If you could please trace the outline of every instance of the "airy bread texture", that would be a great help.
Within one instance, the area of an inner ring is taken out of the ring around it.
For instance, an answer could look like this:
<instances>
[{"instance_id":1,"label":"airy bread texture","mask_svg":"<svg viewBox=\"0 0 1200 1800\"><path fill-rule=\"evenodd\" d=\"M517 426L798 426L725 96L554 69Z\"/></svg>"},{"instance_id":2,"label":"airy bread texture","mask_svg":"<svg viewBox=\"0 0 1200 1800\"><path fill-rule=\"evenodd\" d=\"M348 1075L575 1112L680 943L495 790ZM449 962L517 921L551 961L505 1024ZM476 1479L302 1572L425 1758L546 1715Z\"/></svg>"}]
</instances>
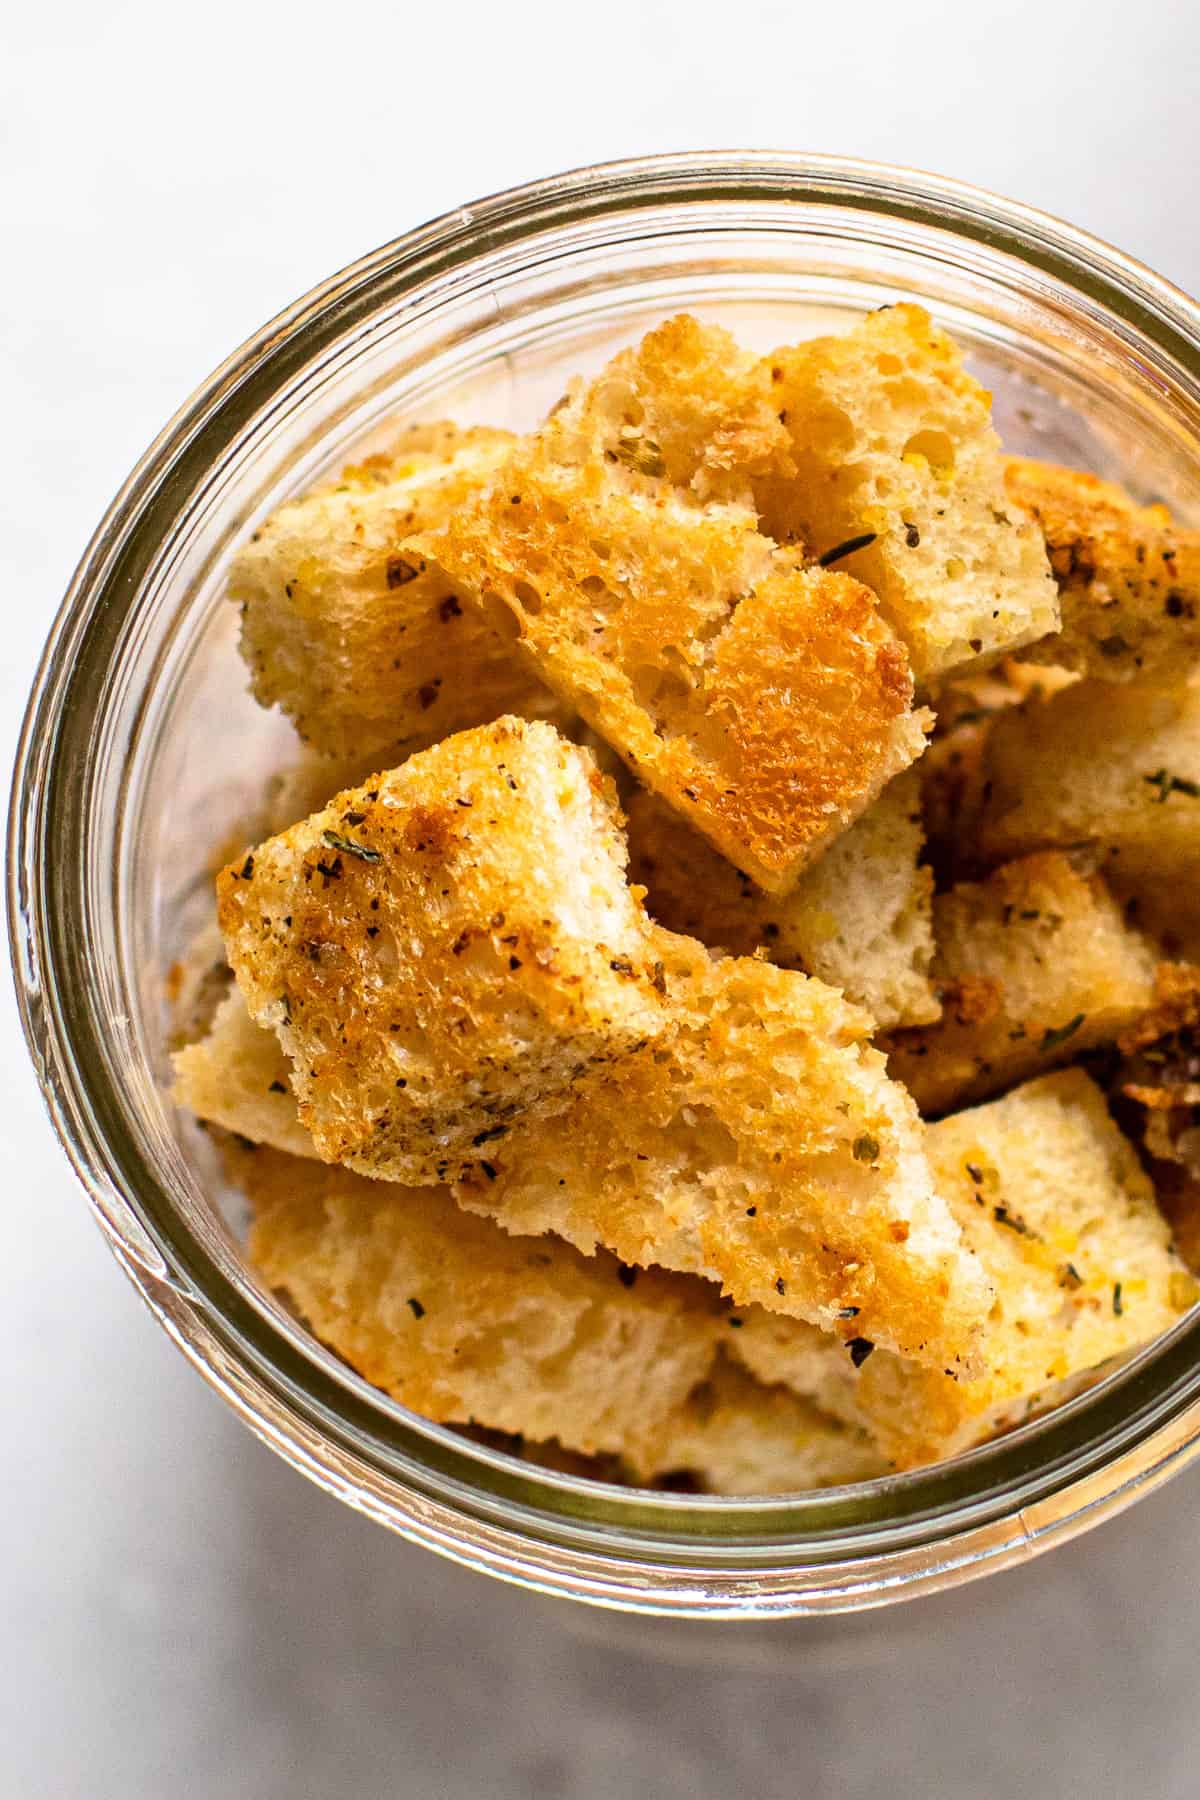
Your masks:
<instances>
[{"instance_id":1,"label":"airy bread texture","mask_svg":"<svg viewBox=\"0 0 1200 1800\"><path fill-rule=\"evenodd\" d=\"M890 1045L889 1072L909 1089L926 1117L969 1104L1101 1044L1112 1042L1154 1002L1156 957L1141 935L1126 926L1121 910L1099 877L1079 869L1066 854L1045 851L999 867L983 882L963 883L934 898L934 981L944 1003L941 1018L930 1026L898 1033Z\"/></svg>"},{"instance_id":2,"label":"airy bread texture","mask_svg":"<svg viewBox=\"0 0 1200 1800\"><path fill-rule=\"evenodd\" d=\"M901 1468L956 1454L1079 1390L1111 1364L1174 1324L1196 1297L1196 1286L1171 1248L1170 1231L1134 1151L1112 1122L1100 1091L1080 1069L1068 1069L1027 1084L996 1102L950 1117L930 1129L926 1139L940 1189L995 1288L995 1301L982 1337L982 1374L961 1380L877 1350L857 1366L815 1334L757 1312L748 1314L727 1345L764 1382L786 1382L838 1415L858 1421Z\"/></svg>"},{"instance_id":3,"label":"airy bread texture","mask_svg":"<svg viewBox=\"0 0 1200 1800\"><path fill-rule=\"evenodd\" d=\"M768 358L774 400L791 436L793 469L755 482L763 529L781 541L800 540L820 558L859 538L869 540L837 563L874 589L887 616L908 646L918 685L928 685L963 665L982 663L1058 629L1059 603L1040 531L1007 495L999 441L991 425L990 396L964 370L960 351L919 306L901 304L878 310L844 336L820 338L778 351Z\"/></svg>"},{"instance_id":4,"label":"airy bread texture","mask_svg":"<svg viewBox=\"0 0 1200 1800\"><path fill-rule=\"evenodd\" d=\"M1125 893L1171 894L1181 915L1200 916L1200 687L1132 681L1121 684L1084 680L1043 701L1035 697L997 721L988 738L983 765L988 791L978 830L981 853L994 861L1046 846L1086 843L1093 846L1105 874Z\"/></svg>"},{"instance_id":5,"label":"airy bread texture","mask_svg":"<svg viewBox=\"0 0 1200 1800\"><path fill-rule=\"evenodd\" d=\"M803 874L788 896L770 897L696 835L672 809L645 791L632 796L628 809L631 879L648 887L647 908L662 925L739 956L760 952L777 966L812 973L870 1012L880 1028L930 1022L941 1011L928 977L933 953L931 872L918 864L922 839L918 774L914 769L893 780L865 813Z\"/></svg>"},{"instance_id":6,"label":"airy bread texture","mask_svg":"<svg viewBox=\"0 0 1200 1800\"><path fill-rule=\"evenodd\" d=\"M702 948L661 934L673 1024L657 1042L576 1086L572 1106L557 1117L522 1123L487 1144L482 1159L453 1186L458 1202L519 1234L555 1232L587 1254L602 1243L629 1264L654 1264L715 1279L736 1301L810 1319L843 1336L865 1335L941 1367L971 1365L975 1330L991 1303L988 1286L930 1178L915 1108L866 1041L871 1020L818 981L747 958L710 963Z\"/></svg>"},{"instance_id":7,"label":"airy bread texture","mask_svg":"<svg viewBox=\"0 0 1200 1800\"><path fill-rule=\"evenodd\" d=\"M662 1425L654 1443L653 1468L641 1471L643 1479L668 1472L689 1472L701 1477L706 1492L733 1495L789 1493L874 1479L888 1473L888 1462L865 1431L832 1418L803 1396L784 1386L765 1386L722 1354L708 1377Z\"/></svg>"},{"instance_id":8,"label":"airy bread texture","mask_svg":"<svg viewBox=\"0 0 1200 1800\"><path fill-rule=\"evenodd\" d=\"M628 1271L603 1251L589 1259L551 1238L513 1238L486 1221L460 1213L444 1190L407 1188L365 1180L347 1171L263 1149L241 1159L240 1174L255 1212L248 1254L267 1285L284 1291L317 1336L367 1379L433 1421L481 1424L537 1439L556 1438L571 1450L619 1453L647 1475L675 1466L673 1450L663 1462L660 1435L713 1364L721 1307L715 1290L652 1270Z\"/></svg>"},{"instance_id":9,"label":"airy bread texture","mask_svg":"<svg viewBox=\"0 0 1200 1800\"><path fill-rule=\"evenodd\" d=\"M568 1101L570 1085L588 1068L624 1055L665 1027L661 977L644 914L624 879L625 849L614 792L585 751L565 743L549 725L508 718L446 740L231 863L218 880L219 916L230 962L255 1022L273 1027L291 1060L301 1119L323 1157L380 1177L415 1183L441 1179L521 1113Z\"/></svg>"},{"instance_id":10,"label":"airy bread texture","mask_svg":"<svg viewBox=\"0 0 1200 1800\"><path fill-rule=\"evenodd\" d=\"M274 1031L256 1024L249 1015L241 989L234 986L221 1001L206 1036L176 1052L172 1060L176 1079L171 1094L176 1103L191 1110L200 1120L223 1127L256 1144L264 1144L297 1156L316 1156L311 1134L301 1125L290 1081L292 1066Z\"/></svg>"},{"instance_id":11,"label":"airy bread texture","mask_svg":"<svg viewBox=\"0 0 1200 1800\"><path fill-rule=\"evenodd\" d=\"M443 522L493 476L515 442L508 432L441 425L411 428L387 454L374 455L274 514L240 551L230 571L229 594L242 608L241 644L256 698L265 706L279 704L305 739L323 753L357 758L428 746L450 733L512 711L536 715L552 702L542 686L474 609L463 607L443 575L402 552L403 539Z\"/></svg>"},{"instance_id":12,"label":"airy bread texture","mask_svg":"<svg viewBox=\"0 0 1200 1800\"><path fill-rule=\"evenodd\" d=\"M1027 657L1051 662L1106 681L1125 680L1138 675L1168 675L1193 659L1200 648L1200 532L1177 526L1164 506L1140 507L1121 487L1091 474L1013 456L1004 460L1008 496L1041 527L1061 599L1062 631L1021 653Z\"/></svg>"},{"instance_id":13,"label":"airy bread texture","mask_svg":"<svg viewBox=\"0 0 1200 1800\"><path fill-rule=\"evenodd\" d=\"M576 378L553 413L549 427L556 459L571 466L614 461L637 473L660 476L679 489L690 489L702 499L752 504L752 480L770 469L786 473L791 467L791 440L774 404L768 370L726 331L685 314L671 318L645 335L638 344L617 354L591 383Z\"/></svg>"},{"instance_id":14,"label":"airy bread texture","mask_svg":"<svg viewBox=\"0 0 1200 1800\"><path fill-rule=\"evenodd\" d=\"M759 534L752 507L708 500L674 483L659 440L614 438L617 447L592 454L596 431L615 431L605 406L585 390L516 452L493 486L459 509L441 530L415 537L405 553L441 567L448 582L515 639L529 666L617 750L631 771L763 889L785 893L802 870L924 748L926 715L912 711L908 658L868 589L844 576L809 567ZM687 474L700 451L682 449L683 427L667 440L675 467Z\"/></svg>"}]
</instances>

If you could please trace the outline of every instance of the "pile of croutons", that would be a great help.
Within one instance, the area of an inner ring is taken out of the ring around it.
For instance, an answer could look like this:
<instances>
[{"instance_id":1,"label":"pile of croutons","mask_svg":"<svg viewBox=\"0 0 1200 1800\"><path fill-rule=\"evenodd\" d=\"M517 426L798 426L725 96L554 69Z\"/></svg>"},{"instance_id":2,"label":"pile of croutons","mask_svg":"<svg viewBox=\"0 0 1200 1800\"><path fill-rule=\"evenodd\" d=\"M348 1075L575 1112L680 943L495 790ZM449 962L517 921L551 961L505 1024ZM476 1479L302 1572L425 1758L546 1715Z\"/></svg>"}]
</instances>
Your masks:
<instances>
[{"instance_id":1,"label":"pile of croutons","mask_svg":"<svg viewBox=\"0 0 1200 1800\"><path fill-rule=\"evenodd\" d=\"M1187 1264L1200 1246L1200 730L1200 536L1099 478L1005 456L958 348L917 306L900 305L761 359L691 317L672 318L566 395L532 434L424 423L267 520L238 554L230 580L255 697L289 715L308 750L265 797L263 836L218 876L221 966L175 1059L177 1100L214 1128L253 1210L249 1258L325 1344L405 1405L560 1468L721 1493L770 1493L862 1480L956 1454L1069 1396L1177 1321L1198 1294ZM195 994L199 955L176 982Z\"/></svg>"}]
</instances>

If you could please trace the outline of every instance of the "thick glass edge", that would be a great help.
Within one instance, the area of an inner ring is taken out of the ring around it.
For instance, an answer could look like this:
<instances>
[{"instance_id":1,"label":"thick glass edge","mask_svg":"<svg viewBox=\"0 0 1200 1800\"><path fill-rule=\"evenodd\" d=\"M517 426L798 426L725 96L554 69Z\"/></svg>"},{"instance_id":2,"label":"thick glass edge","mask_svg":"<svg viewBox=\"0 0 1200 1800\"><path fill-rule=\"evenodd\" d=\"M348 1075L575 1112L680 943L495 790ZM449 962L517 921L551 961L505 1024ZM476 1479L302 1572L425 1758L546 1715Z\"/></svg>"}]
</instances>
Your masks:
<instances>
[{"instance_id":1,"label":"thick glass edge","mask_svg":"<svg viewBox=\"0 0 1200 1800\"><path fill-rule=\"evenodd\" d=\"M242 384L264 392L284 378L303 341L308 355L314 328L335 337L363 305L377 305L383 273L411 288L430 278L430 267L453 268L493 245L589 215L651 205L793 198L900 213L942 230L955 225L1030 259L1032 244L1066 280L1085 270L1114 309L1131 318L1173 354L1177 338L1185 365L1196 370L1196 308L1185 296L1129 259L1040 214L959 184L835 159L773 156L760 158L731 152L617 164L553 178L455 212L362 259L281 314L228 360L156 440L111 506L83 560L60 612L36 681L17 758L10 827L10 930L22 1018L53 1121L108 1228L151 1280L165 1247L148 1239L118 1192L129 1168L110 1160L104 1133L81 1096L80 1063L69 1052L75 1036L59 1005L61 989L43 984L43 973L60 965L38 953L54 943L59 882L45 887L41 853L49 808L38 804L56 783L50 730L74 663L74 640L112 594L103 586L149 499L204 429L224 411L222 442L231 443L254 401ZM731 1514L762 1511L723 1501L717 1510ZM186 1286L203 1271L179 1270Z\"/></svg>"}]
</instances>

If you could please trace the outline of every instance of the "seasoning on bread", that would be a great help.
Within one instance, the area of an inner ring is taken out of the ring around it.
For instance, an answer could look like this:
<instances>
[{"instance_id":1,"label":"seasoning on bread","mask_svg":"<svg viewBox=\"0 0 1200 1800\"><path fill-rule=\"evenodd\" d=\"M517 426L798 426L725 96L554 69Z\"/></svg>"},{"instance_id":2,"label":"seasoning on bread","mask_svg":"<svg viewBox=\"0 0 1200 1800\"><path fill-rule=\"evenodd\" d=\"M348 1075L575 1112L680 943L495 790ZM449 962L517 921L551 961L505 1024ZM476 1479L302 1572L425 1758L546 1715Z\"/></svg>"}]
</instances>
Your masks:
<instances>
[{"instance_id":1,"label":"seasoning on bread","mask_svg":"<svg viewBox=\"0 0 1200 1800\"><path fill-rule=\"evenodd\" d=\"M447 424L410 429L389 452L373 455L273 514L239 552L230 571L229 594L242 611L241 646L256 697L264 706L280 705L306 741L322 753L358 759L428 746L450 733L512 711L537 715L553 701L479 614L462 606L442 574L403 554L403 540L452 516L468 495L489 480L512 448L512 434L487 428L463 430Z\"/></svg>"},{"instance_id":2,"label":"seasoning on bread","mask_svg":"<svg viewBox=\"0 0 1200 1800\"><path fill-rule=\"evenodd\" d=\"M1106 1366L1172 1326L1197 1297L1196 1285L1171 1247L1171 1233L1133 1149L1113 1123L1099 1088L1077 1067L1040 1078L989 1104L947 1118L928 1131L928 1149L940 1188L994 1287L995 1301L982 1335L980 1375L964 1381L879 1351L855 1366L807 1331L792 1335L791 1323L755 1313L737 1334L732 1351L763 1381L793 1383L828 1409L860 1422L899 1466L912 1466L955 1454L1056 1403L1098 1378Z\"/></svg>"},{"instance_id":3,"label":"seasoning on bread","mask_svg":"<svg viewBox=\"0 0 1200 1800\"><path fill-rule=\"evenodd\" d=\"M489 1145L453 1186L458 1202L521 1234L554 1232L587 1253L602 1243L630 1264L651 1263L716 1279L733 1299L820 1323L843 1337L867 1337L942 1367L970 1367L977 1330L991 1303L990 1288L930 1177L917 1111L869 1044L870 1018L818 981L749 958L710 962L703 949L660 934L673 1024L655 1043L577 1086L571 1107L554 1118L528 1122Z\"/></svg>"},{"instance_id":4,"label":"seasoning on bread","mask_svg":"<svg viewBox=\"0 0 1200 1800\"><path fill-rule=\"evenodd\" d=\"M877 310L842 336L823 337L778 350L767 359L775 400L791 438L792 468L755 483L763 529L779 540L803 542L817 556L868 583L909 650L918 685L933 685L952 671L991 660L1058 629L1060 608L1041 533L1006 492L999 441L991 424L990 395L966 372L959 347L917 305L901 304Z\"/></svg>"},{"instance_id":5,"label":"seasoning on bread","mask_svg":"<svg viewBox=\"0 0 1200 1800\"><path fill-rule=\"evenodd\" d=\"M840 573L807 566L798 550L782 550L760 535L750 506L706 500L672 482L661 448L643 438L580 463L580 434L569 409L564 424L557 414L506 463L495 484L459 509L441 529L412 539L405 553L443 570L447 581L511 638L529 666L617 750L634 776L674 808L734 864L769 892L787 892L804 868L924 748L927 715L912 708L912 680L905 652L868 588Z\"/></svg>"},{"instance_id":6,"label":"seasoning on bread","mask_svg":"<svg viewBox=\"0 0 1200 1800\"><path fill-rule=\"evenodd\" d=\"M1200 531L1176 525L1165 505L1140 506L1122 487L1095 475L1025 458L1005 458L1007 494L1041 529L1061 599L1062 631L1020 652L1024 658L1049 661L1107 682L1145 675L1169 675L1200 653Z\"/></svg>"},{"instance_id":7,"label":"seasoning on bread","mask_svg":"<svg viewBox=\"0 0 1200 1800\"><path fill-rule=\"evenodd\" d=\"M615 1452L656 1473L655 1438L713 1364L721 1309L715 1290L652 1270L630 1271L605 1252L588 1258L552 1238L517 1238L459 1210L444 1190L381 1183L264 1148L241 1159L240 1173L254 1212L248 1254L266 1284L284 1292L318 1337L368 1380L435 1422L477 1423L586 1452Z\"/></svg>"},{"instance_id":8,"label":"seasoning on bread","mask_svg":"<svg viewBox=\"0 0 1200 1800\"><path fill-rule=\"evenodd\" d=\"M1104 873L1126 896L1144 890L1172 895L1181 914L1200 913L1200 689L1183 679L1170 684L1145 681L1114 683L1083 680L1044 700L1034 696L996 722L988 737L983 766L986 794L977 836L981 853L995 861L1042 847L1086 844L1092 848Z\"/></svg>"},{"instance_id":9,"label":"seasoning on bread","mask_svg":"<svg viewBox=\"0 0 1200 1800\"><path fill-rule=\"evenodd\" d=\"M933 952L931 909L932 874L918 862L922 840L918 778L915 770L899 776L802 876L787 896L769 896L686 826L681 817L654 796L640 791L628 803L631 877L647 887L647 909L664 926L734 955L760 954L778 966L814 974L871 1013L880 1029L928 1022L941 1012L928 975Z\"/></svg>"},{"instance_id":10,"label":"seasoning on bread","mask_svg":"<svg viewBox=\"0 0 1200 1800\"><path fill-rule=\"evenodd\" d=\"M273 1030L256 1024L250 1016L241 990L235 984L219 1004L206 1035L175 1053L173 1099L204 1122L222 1127L253 1143L267 1145L296 1156L316 1156L311 1134L301 1125L291 1084L291 1063Z\"/></svg>"},{"instance_id":11,"label":"seasoning on bread","mask_svg":"<svg viewBox=\"0 0 1200 1800\"><path fill-rule=\"evenodd\" d=\"M1001 866L983 881L964 883L934 897L934 983L942 999L942 1016L929 1026L897 1032L889 1047L889 1072L909 1089L924 1114L934 1116L974 1102L1120 1036L1154 1002L1156 957L1140 934L1126 925L1122 911L1099 877L1080 868L1063 852L1041 852Z\"/></svg>"},{"instance_id":12,"label":"seasoning on bread","mask_svg":"<svg viewBox=\"0 0 1200 1800\"><path fill-rule=\"evenodd\" d=\"M230 962L255 1022L273 1027L291 1060L300 1114L321 1155L377 1176L416 1183L441 1179L465 1160L477 1160L519 1114L567 1102L571 1085L590 1067L625 1055L665 1028L659 972L643 911L625 882L625 849L614 792L586 752L563 741L549 725L507 718L445 740L229 864L219 879L219 914Z\"/></svg>"}]
</instances>

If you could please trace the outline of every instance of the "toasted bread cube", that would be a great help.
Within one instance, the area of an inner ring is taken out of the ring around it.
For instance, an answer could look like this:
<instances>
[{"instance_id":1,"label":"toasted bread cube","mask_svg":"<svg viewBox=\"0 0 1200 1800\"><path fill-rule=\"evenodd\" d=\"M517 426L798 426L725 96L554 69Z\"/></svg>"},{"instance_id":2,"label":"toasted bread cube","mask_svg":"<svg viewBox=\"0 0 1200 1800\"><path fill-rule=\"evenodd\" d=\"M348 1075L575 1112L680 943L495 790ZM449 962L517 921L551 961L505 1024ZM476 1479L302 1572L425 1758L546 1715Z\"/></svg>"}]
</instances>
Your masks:
<instances>
[{"instance_id":1,"label":"toasted bread cube","mask_svg":"<svg viewBox=\"0 0 1200 1800\"><path fill-rule=\"evenodd\" d=\"M983 768L989 789L978 832L981 851L993 861L1044 846L1088 843L1094 847L1104 873L1123 894L1172 895L1183 923L1200 913L1200 687L1133 682L1114 684L1084 680L1044 701L1032 698L997 723L989 736Z\"/></svg>"},{"instance_id":2,"label":"toasted bread cube","mask_svg":"<svg viewBox=\"0 0 1200 1800\"><path fill-rule=\"evenodd\" d=\"M551 1238L519 1239L458 1210L443 1189L404 1188L366 1180L347 1171L261 1149L241 1159L240 1174L254 1208L249 1257L267 1285L284 1292L315 1334L365 1378L434 1422L474 1423L559 1443L585 1453L614 1452L652 1464L655 1437L707 1373L714 1356L720 1303L712 1289L649 1269L631 1275L605 1252L588 1259Z\"/></svg>"},{"instance_id":3,"label":"toasted bread cube","mask_svg":"<svg viewBox=\"0 0 1200 1800\"><path fill-rule=\"evenodd\" d=\"M995 1102L945 1119L928 1131L929 1152L941 1190L995 1287L995 1304L984 1328L979 1377L959 1380L881 1351L863 1357L857 1366L834 1343L794 1329L791 1322L751 1312L727 1345L762 1381L785 1381L838 1415L858 1420L902 1468L955 1454L1088 1386L1114 1360L1144 1345L1176 1322L1199 1292L1171 1248L1169 1227L1155 1204L1153 1189L1132 1148L1113 1124L1101 1093L1081 1069L1068 1069L1027 1084Z\"/></svg>"},{"instance_id":4,"label":"toasted bread cube","mask_svg":"<svg viewBox=\"0 0 1200 1800\"><path fill-rule=\"evenodd\" d=\"M769 892L786 892L800 872L924 748L924 715L911 711L911 680L904 652L864 587L843 577L807 568L757 534L752 513L742 507L700 502L664 481L613 462L579 468L554 460L555 439L549 428L507 467L504 482L461 510L441 532L414 540L413 553L440 564L450 581L493 615L506 612L530 665L616 749L639 780L660 795L732 862Z\"/></svg>"},{"instance_id":5,"label":"toasted bread cube","mask_svg":"<svg viewBox=\"0 0 1200 1800\"><path fill-rule=\"evenodd\" d=\"M292 1066L275 1033L251 1020L242 992L235 986L220 1003L206 1036L177 1052L172 1059L176 1078L172 1098L203 1121L223 1127L252 1142L264 1144L297 1156L316 1156L311 1136L301 1124L290 1082Z\"/></svg>"},{"instance_id":6,"label":"toasted bread cube","mask_svg":"<svg viewBox=\"0 0 1200 1800\"><path fill-rule=\"evenodd\" d=\"M1138 933L1126 927L1121 910L1099 877L1082 872L1062 853L1046 851L1000 867L982 882L961 884L934 899L934 980L944 1006L939 1022L895 1035L889 1054L889 1073L906 1085L926 1117L968 1104L1117 1037L1153 1003L1156 956Z\"/></svg>"},{"instance_id":7,"label":"toasted bread cube","mask_svg":"<svg viewBox=\"0 0 1200 1800\"><path fill-rule=\"evenodd\" d=\"M763 529L780 540L800 540L821 558L863 539L861 547L839 556L837 565L875 589L885 613L908 646L918 685L932 684L952 670L988 661L1057 629L1060 610L1040 531L1007 496L998 438L991 424L990 397L965 371L959 349L920 307L904 304L877 310L844 336L821 338L780 350L768 357L775 399L792 437L793 470L755 483Z\"/></svg>"},{"instance_id":8,"label":"toasted bread cube","mask_svg":"<svg viewBox=\"0 0 1200 1800\"><path fill-rule=\"evenodd\" d=\"M769 897L686 826L682 819L655 796L641 792L628 803L631 879L648 887L648 909L662 925L739 956L761 951L776 966L812 973L870 1012L880 1027L929 1022L940 1013L928 976L933 950L930 872L918 865L921 843L918 776L914 769L895 779L864 814L801 877L788 896Z\"/></svg>"},{"instance_id":9,"label":"toasted bread cube","mask_svg":"<svg viewBox=\"0 0 1200 1800\"><path fill-rule=\"evenodd\" d=\"M1141 507L1119 486L1093 475L1029 459L1010 457L1004 462L1008 496L1040 526L1060 595L1062 631L1021 652L1026 658L1048 661L1106 681L1123 680L1140 675L1170 677L1200 652L1200 531L1177 526L1164 506Z\"/></svg>"},{"instance_id":10,"label":"toasted bread cube","mask_svg":"<svg viewBox=\"0 0 1200 1800\"><path fill-rule=\"evenodd\" d=\"M362 759L399 748L420 749L455 731L510 712L537 714L550 702L545 690L477 612L462 605L443 575L402 552L405 538L450 518L469 495L492 479L514 443L510 433L482 428L460 432L448 425L417 428L401 437L393 453L374 456L276 512L238 553L230 572L229 595L242 609L241 645L256 697L264 706L279 705L314 749L343 758Z\"/></svg>"},{"instance_id":11,"label":"toasted bread cube","mask_svg":"<svg viewBox=\"0 0 1200 1800\"><path fill-rule=\"evenodd\" d=\"M885 1076L882 1056L869 1046L870 1019L820 982L749 958L710 963L702 947L660 934L674 1024L657 1042L578 1086L570 1109L555 1118L523 1123L487 1146L482 1159L453 1186L458 1202L519 1234L553 1231L589 1254L601 1243L632 1265L651 1263L717 1280L739 1305L756 1303L836 1329L851 1315L858 1329L940 1367L969 1365L975 1328L990 1304L989 1289L936 1191L924 1159L921 1127L907 1093Z\"/></svg>"},{"instance_id":12,"label":"toasted bread cube","mask_svg":"<svg viewBox=\"0 0 1200 1800\"><path fill-rule=\"evenodd\" d=\"M866 1432L829 1417L810 1401L786 1387L762 1385L743 1368L721 1356L708 1377L661 1426L653 1446L651 1465L640 1470L643 1479L670 1472L686 1472L700 1478L704 1491L717 1494L746 1495L798 1492L874 1479L888 1472L888 1463Z\"/></svg>"},{"instance_id":13,"label":"toasted bread cube","mask_svg":"<svg viewBox=\"0 0 1200 1800\"><path fill-rule=\"evenodd\" d=\"M676 487L695 491L701 498L751 503L754 476L791 468L791 440L774 404L768 371L757 357L741 348L729 332L684 314L665 321L632 347L617 354L593 381L574 380L542 434L552 440L554 458L573 467L614 461L635 477L664 478Z\"/></svg>"},{"instance_id":14,"label":"toasted bread cube","mask_svg":"<svg viewBox=\"0 0 1200 1800\"><path fill-rule=\"evenodd\" d=\"M321 1156L383 1178L418 1183L441 1176L527 1110L567 1102L570 1085L588 1068L624 1055L665 1026L656 956L648 947L647 922L624 877L625 850L614 793L586 752L566 743L547 725L508 718L446 740L364 788L343 793L325 809L231 864L219 879L219 915L230 961L254 1020L274 1028L291 1059L300 1115Z\"/></svg>"},{"instance_id":15,"label":"toasted bread cube","mask_svg":"<svg viewBox=\"0 0 1200 1800\"><path fill-rule=\"evenodd\" d=\"M1045 698L1077 679L1070 672L1057 667L1008 660L1004 664L945 686L938 694L936 732L919 766L926 856L940 888L987 873L978 848L978 826L985 798L984 751L995 718L1037 691Z\"/></svg>"}]
</instances>

